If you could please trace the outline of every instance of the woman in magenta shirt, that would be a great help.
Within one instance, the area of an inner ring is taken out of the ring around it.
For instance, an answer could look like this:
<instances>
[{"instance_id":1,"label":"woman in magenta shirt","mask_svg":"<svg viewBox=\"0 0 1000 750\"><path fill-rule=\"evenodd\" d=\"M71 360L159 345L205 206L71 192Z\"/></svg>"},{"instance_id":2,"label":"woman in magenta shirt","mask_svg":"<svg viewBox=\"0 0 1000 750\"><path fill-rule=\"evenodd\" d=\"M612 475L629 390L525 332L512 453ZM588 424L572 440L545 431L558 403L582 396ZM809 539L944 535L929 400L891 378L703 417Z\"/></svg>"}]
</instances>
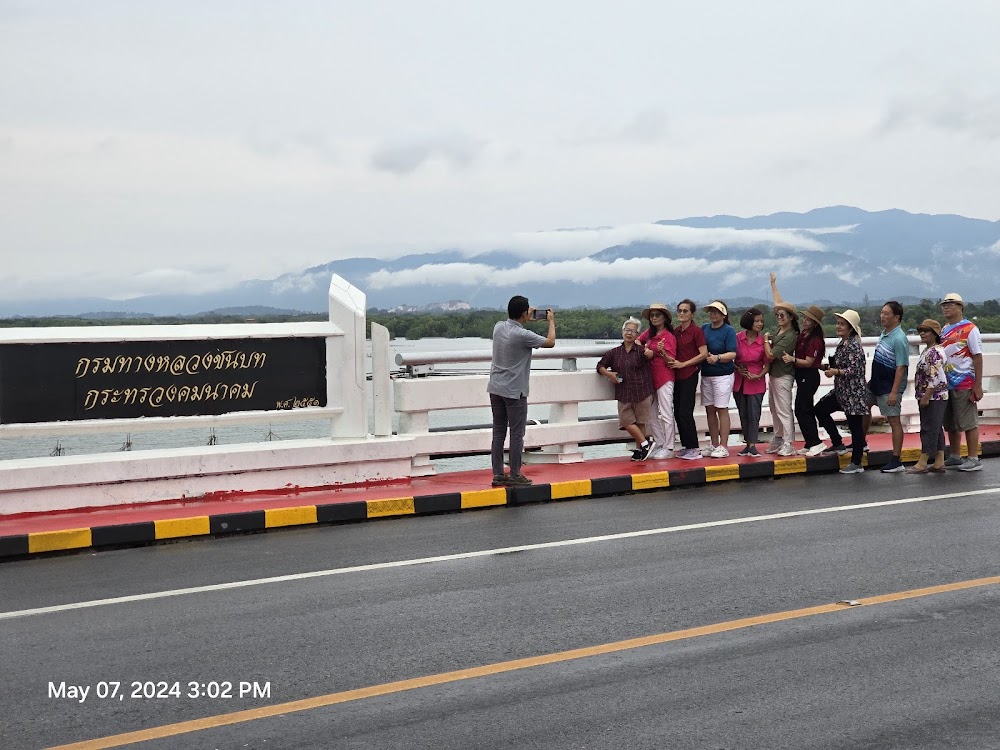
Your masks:
<instances>
[{"instance_id":1,"label":"woman in magenta shirt","mask_svg":"<svg viewBox=\"0 0 1000 750\"><path fill-rule=\"evenodd\" d=\"M769 362L764 350L762 332L764 325L763 312L755 308L749 308L740 319L741 330L737 335L737 352L735 362L735 376L733 393L739 413L744 441L747 446L736 455L756 457L760 455L756 447L759 435L759 424L763 399L766 389L765 376L768 370Z\"/></svg>"},{"instance_id":2,"label":"woman in magenta shirt","mask_svg":"<svg viewBox=\"0 0 1000 750\"><path fill-rule=\"evenodd\" d=\"M670 310L665 304L656 302L642 312L642 316L648 320L651 326L638 337L637 343L644 346L644 353L650 363L650 368L654 389L652 429L653 437L656 446L649 458L654 459L673 458L673 449L675 438L673 395L675 372L668 364L676 355L676 340L672 331Z\"/></svg>"}]
</instances>

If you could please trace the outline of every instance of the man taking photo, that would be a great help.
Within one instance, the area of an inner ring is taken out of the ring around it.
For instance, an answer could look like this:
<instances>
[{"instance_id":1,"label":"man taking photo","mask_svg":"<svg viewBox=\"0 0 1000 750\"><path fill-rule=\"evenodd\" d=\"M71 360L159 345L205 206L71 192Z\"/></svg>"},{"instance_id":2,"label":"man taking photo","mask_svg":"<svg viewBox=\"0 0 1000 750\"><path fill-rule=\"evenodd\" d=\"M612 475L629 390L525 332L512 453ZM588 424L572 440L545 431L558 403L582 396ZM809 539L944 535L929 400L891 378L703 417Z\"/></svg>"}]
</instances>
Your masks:
<instances>
[{"instance_id":1,"label":"man taking photo","mask_svg":"<svg viewBox=\"0 0 1000 750\"><path fill-rule=\"evenodd\" d=\"M493 430L491 455L493 472L492 487L531 485L531 480L521 474L521 463L527 416L527 404L532 348L552 348L555 344L554 312L550 309L544 312L548 325L548 332L546 338L527 329L523 325L536 317L536 310L530 306L527 297L517 295L511 298L508 304L508 319L497 323L493 332L493 355L488 387L493 418ZM510 475L505 474L503 457L505 440L509 428Z\"/></svg>"}]
</instances>

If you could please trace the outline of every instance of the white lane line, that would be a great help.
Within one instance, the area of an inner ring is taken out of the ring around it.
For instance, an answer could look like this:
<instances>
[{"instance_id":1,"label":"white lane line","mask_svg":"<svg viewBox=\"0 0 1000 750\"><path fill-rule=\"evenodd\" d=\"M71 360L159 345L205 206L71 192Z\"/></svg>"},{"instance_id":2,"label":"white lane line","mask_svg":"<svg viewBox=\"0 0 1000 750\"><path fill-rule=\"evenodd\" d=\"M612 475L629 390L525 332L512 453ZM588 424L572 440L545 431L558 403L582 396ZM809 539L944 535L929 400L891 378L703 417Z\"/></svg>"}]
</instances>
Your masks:
<instances>
[{"instance_id":1,"label":"white lane line","mask_svg":"<svg viewBox=\"0 0 1000 750\"><path fill-rule=\"evenodd\" d=\"M796 511L651 529L469 552L308 572L140 594L13 611L0 612L0 620L18 618L81 609L225 590L353 573L406 567L504 554L650 536L671 533L838 512L866 509L1000 493L1000 487L988 489Z\"/></svg>"}]
</instances>

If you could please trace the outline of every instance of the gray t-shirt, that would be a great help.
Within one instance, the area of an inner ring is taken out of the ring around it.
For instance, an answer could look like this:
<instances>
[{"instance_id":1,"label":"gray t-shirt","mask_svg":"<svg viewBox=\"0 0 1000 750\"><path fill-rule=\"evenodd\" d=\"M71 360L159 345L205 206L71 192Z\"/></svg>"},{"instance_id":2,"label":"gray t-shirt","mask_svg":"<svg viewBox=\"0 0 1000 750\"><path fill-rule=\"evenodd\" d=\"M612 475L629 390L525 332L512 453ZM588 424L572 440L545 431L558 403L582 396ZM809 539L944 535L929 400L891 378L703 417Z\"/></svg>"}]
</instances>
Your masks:
<instances>
[{"instance_id":1,"label":"gray t-shirt","mask_svg":"<svg viewBox=\"0 0 1000 750\"><path fill-rule=\"evenodd\" d=\"M546 341L545 337L526 329L518 322L509 318L496 324L493 334L493 353L488 392L505 398L517 399L523 396L528 397L531 354L531 349L539 347Z\"/></svg>"}]
</instances>

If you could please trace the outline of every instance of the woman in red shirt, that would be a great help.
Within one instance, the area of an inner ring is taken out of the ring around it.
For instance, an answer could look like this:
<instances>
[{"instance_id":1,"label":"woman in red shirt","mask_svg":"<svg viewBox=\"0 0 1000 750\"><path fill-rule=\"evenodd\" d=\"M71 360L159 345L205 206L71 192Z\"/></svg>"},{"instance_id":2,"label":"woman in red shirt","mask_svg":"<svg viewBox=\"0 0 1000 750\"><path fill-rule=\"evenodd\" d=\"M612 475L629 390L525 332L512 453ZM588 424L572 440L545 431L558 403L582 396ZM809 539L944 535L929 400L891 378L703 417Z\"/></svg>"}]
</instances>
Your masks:
<instances>
[{"instance_id":1,"label":"woman in red shirt","mask_svg":"<svg viewBox=\"0 0 1000 750\"><path fill-rule=\"evenodd\" d=\"M671 323L671 315L668 307L662 303L655 302L643 311L642 316L650 322L649 328L641 334L637 342L644 347L645 356L649 360L654 389L652 428L653 438L656 447L650 456L651 460L673 458L673 450L675 437L673 397L675 373L668 363L673 360L677 353L676 342Z\"/></svg>"}]
</instances>

